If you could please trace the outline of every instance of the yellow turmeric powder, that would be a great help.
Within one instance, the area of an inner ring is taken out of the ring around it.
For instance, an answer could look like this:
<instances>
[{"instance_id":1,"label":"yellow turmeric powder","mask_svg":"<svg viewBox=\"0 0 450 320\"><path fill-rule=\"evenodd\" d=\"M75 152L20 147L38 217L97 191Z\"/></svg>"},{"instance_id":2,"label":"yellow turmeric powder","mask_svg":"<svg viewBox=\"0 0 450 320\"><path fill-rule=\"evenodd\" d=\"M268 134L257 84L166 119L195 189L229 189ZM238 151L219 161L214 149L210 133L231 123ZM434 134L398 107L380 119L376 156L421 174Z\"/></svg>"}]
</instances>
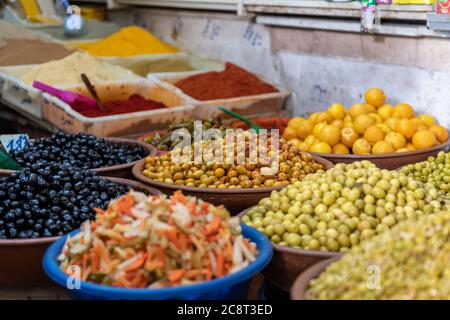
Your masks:
<instances>
[{"instance_id":1,"label":"yellow turmeric powder","mask_svg":"<svg viewBox=\"0 0 450 320\"><path fill-rule=\"evenodd\" d=\"M120 29L118 32L112 34L104 39L96 42L82 44L78 47L93 55L98 56L129 56L147 54L157 54L178 52L178 50L170 45L163 42L146 30L137 26L131 26Z\"/></svg>"}]
</instances>

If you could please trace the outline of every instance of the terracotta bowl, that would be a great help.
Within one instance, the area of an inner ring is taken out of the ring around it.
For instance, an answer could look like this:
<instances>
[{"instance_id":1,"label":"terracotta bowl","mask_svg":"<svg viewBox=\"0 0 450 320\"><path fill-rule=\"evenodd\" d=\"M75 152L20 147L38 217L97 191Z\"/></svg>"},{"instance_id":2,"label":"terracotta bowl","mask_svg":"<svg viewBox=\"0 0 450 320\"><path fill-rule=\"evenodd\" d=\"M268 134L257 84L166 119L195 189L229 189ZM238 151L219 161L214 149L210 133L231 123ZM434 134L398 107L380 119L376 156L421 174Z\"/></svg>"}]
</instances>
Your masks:
<instances>
[{"instance_id":1,"label":"terracotta bowl","mask_svg":"<svg viewBox=\"0 0 450 320\"><path fill-rule=\"evenodd\" d=\"M113 177L132 178L131 169L139 160L133 162L107 167L91 169L99 174L97 175ZM121 138L112 138L106 137L105 140L112 143L117 144L139 145L144 148L144 157L150 155L156 154L156 149L150 145L146 143L139 141ZM7 175L13 172L13 170L0 169L0 177Z\"/></svg>"},{"instance_id":2,"label":"terracotta bowl","mask_svg":"<svg viewBox=\"0 0 450 320\"><path fill-rule=\"evenodd\" d=\"M52 283L45 275L41 267L42 258L48 246L60 237L46 237L48 238L26 239L0 240L0 287L20 287L43 286L53 285ZM106 177L110 180L128 186L134 190L143 192L147 194L161 194L161 192L151 187L135 181L113 177Z\"/></svg>"},{"instance_id":3,"label":"terracotta bowl","mask_svg":"<svg viewBox=\"0 0 450 320\"><path fill-rule=\"evenodd\" d=\"M315 153L313 152L310 153L324 158L334 163L350 163L355 161L368 160L372 162L382 169L395 169L404 165L419 162L426 160L430 156L434 156L441 151L448 151L450 144L450 138L445 143L437 145L433 147L424 149L406 152L371 155L357 155L351 154L347 155Z\"/></svg>"},{"instance_id":4,"label":"terracotta bowl","mask_svg":"<svg viewBox=\"0 0 450 320\"><path fill-rule=\"evenodd\" d=\"M341 257L335 257L317 263L309 268L304 272L297 277L292 286L290 291L290 295L292 300L307 300L306 294L309 284L311 280L316 278L332 263L339 260Z\"/></svg>"},{"instance_id":5,"label":"terracotta bowl","mask_svg":"<svg viewBox=\"0 0 450 320\"><path fill-rule=\"evenodd\" d=\"M263 198L268 197L273 190L279 190L285 187L283 186L252 189L225 189L203 188L182 186L160 182L150 179L142 174L146 160L141 160L133 167L132 172L135 178L158 189L167 194L171 194L177 190L182 190L185 195L195 196L215 205L224 205L229 210L231 214L235 215L244 210L255 205ZM332 163L320 157L315 156L311 157L317 162L322 164L326 170L330 168L334 165Z\"/></svg>"},{"instance_id":6,"label":"terracotta bowl","mask_svg":"<svg viewBox=\"0 0 450 320\"><path fill-rule=\"evenodd\" d=\"M329 252L297 249L279 245L272 243L274 250L274 254L272 259L268 266L264 269L262 273L268 282L278 288L288 293L292 284L295 280L297 276L316 263L335 257L340 257L344 254L337 252ZM237 215L240 217L244 216L250 209L250 208Z\"/></svg>"}]
</instances>

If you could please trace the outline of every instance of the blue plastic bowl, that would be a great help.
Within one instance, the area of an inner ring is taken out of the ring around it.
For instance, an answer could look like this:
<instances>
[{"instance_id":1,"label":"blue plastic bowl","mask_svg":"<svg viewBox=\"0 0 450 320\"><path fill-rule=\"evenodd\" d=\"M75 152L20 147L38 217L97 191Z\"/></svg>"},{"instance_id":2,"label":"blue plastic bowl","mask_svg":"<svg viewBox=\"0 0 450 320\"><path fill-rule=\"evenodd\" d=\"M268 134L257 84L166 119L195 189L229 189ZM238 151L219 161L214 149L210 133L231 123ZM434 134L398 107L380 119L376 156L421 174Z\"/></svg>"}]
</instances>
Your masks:
<instances>
[{"instance_id":1,"label":"blue plastic bowl","mask_svg":"<svg viewBox=\"0 0 450 320\"><path fill-rule=\"evenodd\" d=\"M108 299L139 300L152 299L156 300L171 299L192 300L196 299L209 300L242 299L246 298L252 277L266 267L272 258L273 252L270 240L266 236L255 229L242 224L241 225L244 237L249 239L257 245L259 253L255 261L245 268L233 274L220 278L198 284L156 289L133 289L121 288L81 281L79 289L68 290L70 295L74 298L83 299ZM67 283L68 277L59 267L58 257L66 240L67 235L52 244L47 250L43 259L43 268L48 277L61 286L67 288ZM76 230L69 235L75 235L80 230Z\"/></svg>"}]
</instances>

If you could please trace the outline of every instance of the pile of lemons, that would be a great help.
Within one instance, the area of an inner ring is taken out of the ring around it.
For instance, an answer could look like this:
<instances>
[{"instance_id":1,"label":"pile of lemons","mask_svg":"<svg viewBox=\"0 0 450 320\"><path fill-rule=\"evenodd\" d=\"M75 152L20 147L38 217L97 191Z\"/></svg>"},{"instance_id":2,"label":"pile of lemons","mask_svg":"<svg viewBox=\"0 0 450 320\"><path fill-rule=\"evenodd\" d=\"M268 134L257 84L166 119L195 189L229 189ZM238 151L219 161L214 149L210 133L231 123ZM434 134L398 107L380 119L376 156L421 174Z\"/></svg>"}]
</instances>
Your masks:
<instances>
[{"instance_id":1,"label":"pile of lemons","mask_svg":"<svg viewBox=\"0 0 450 320\"><path fill-rule=\"evenodd\" d=\"M347 109L340 103L333 103L326 111L313 113L307 119L299 117L291 118L283 134L284 138L291 144L303 151L322 153L347 154L379 154L410 151L432 147L437 144L446 142L448 138L448 132L446 128L438 124L435 118L428 114L417 115L411 105L405 103L401 103L394 106L386 104L386 96L380 88L371 88L364 93L365 103L358 103L351 106Z\"/></svg>"}]
</instances>

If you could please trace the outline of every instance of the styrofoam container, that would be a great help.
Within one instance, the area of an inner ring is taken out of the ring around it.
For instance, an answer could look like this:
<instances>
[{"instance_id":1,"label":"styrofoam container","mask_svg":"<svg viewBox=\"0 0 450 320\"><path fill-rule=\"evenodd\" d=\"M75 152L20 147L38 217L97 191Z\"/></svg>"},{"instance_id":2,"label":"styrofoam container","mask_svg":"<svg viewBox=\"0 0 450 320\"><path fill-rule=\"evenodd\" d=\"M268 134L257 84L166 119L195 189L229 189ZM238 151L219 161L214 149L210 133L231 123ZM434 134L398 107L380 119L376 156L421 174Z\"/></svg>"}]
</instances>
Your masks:
<instances>
[{"instance_id":1,"label":"styrofoam container","mask_svg":"<svg viewBox=\"0 0 450 320\"><path fill-rule=\"evenodd\" d=\"M98 84L94 85L101 100L104 101L122 99L128 99L129 96L135 93L142 95L145 98L161 102L167 106L167 108L122 114L93 118L84 116L74 110L67 104L52 95L45 93L43 95L43 115L45 119L57 127L71 133L84 132L100 136L123 136L145 132L152 129L166 128L169 124L185 121L193 117L196 103L196 101L185 95L178 89L174 89L172 86L149 79L131 81L120 81ZM78 92L82 94L88 95L84 86L60 86L61 89Z\"/></svg>"},{"instance_id":2,"label":"styrofoam container","mask_svg":"<svg viewBox=\"0 0 450 320\"><path fill-rule=\"evenodd\" d=\"M218 109L219 105L225 107L242 115L247 116L263 114L279 114L283 109L286 99L292 92L278 86L274 85L278 90L278 92L233 98L202 101L196 100L198 106L195 111L195 116L200 119L216 118L223 115L223 112ZM205 73L209 71L193 71L182 74L152 74L147 77L151 79L155 79L160 82L172 85L174 88L180 90L174 85L179 81L193 75ZM257 75L261 80L267 83L271 82L258 75Z\"/></svg>"},{"instance_id":3,"label":"styrofoam container","mask_svg":"<svg viewBox=\"0 0 450 320\"><path fill-rule=\"evenodd\" d=\"M1 98L18 109L30 114L39 119L42 119L42 100L41 91L24 82L19 79L25 72L37 65L27 65L23 66L18 66L0 67L0 78L2 79L0 84L1 88Z\"/></svg>"}]
</instances>

